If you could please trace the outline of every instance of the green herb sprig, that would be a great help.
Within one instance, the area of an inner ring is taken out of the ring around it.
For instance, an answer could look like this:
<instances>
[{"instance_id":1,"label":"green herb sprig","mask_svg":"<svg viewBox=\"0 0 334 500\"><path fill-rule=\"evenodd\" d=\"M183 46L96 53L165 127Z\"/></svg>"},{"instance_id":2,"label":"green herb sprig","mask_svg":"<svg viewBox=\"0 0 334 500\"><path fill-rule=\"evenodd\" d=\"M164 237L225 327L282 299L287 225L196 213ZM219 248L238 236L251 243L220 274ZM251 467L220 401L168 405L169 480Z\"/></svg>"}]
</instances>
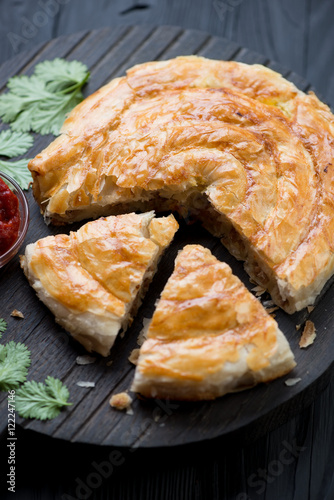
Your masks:
<instances>
[{"instance_id":1,"label":"green herb sprig","mask_svg":"<svg viewBox=\"0 0 334 500\"><path fill-rule=\"evenodd\" d=\"M10 78L7 83L8 92L0 95L0 117L4 123L9 124L11 129L0 132L0 156L11 158L24 155L33 144L33 137L28 132L32 131L44 135L49 134L58 135L62 125L68 113L83 100L82 88L89 78L90 74L87 67L79 61L67 61L61 58L57 58L51 61L47 60L36 65L32 76L21 75ZM29 159L21 159L10 161L0 159L0 170L14 178L23 189L27 189L32 180L31 175L27 167Z\"/></svg>"},{"instance_id":2,"label":"green herb sprig","mask_svg":"<svg viewBox=\"0 0 334 500\"><path fill-rule=\"evenodd\" d=\"M32 135L28 133L14 132L9 129L1 131L0 136L0 156L4 156L8 158L13 158L25 154L30 148L34 142ZM0 171L6 173L19 183L19 185L24 189L28 189L29 185L32 180L31 174L27 167L29 159L20 159L15 161L0 160Z\"/></svg>"},{"instance_id":3,"label":"green herb sprig","mask_svg":"<svg viewBox=\"0 0 334 500\"><path fill-rule=\"evenodd\" d=\"M25 382L16 392L15 405L16 403L16 410L21 417L26 418L34 418L42 420L55 418L60 412L63 406L68 406L72 404L68 402L69 392L66 386L63 385L61 381L50 376L49 375L46 379L44 384L40 382L30 381Z\"/></svg>"},{"instance_id":4,"label":"green herb sprig","mask_svg":"<svg viewBox=\"0 0 334 500\"><path fill-rule=\"evenodd\" d=\"M2 333L4 333L7 327L7 322L2 318L0 318L0 338L2 337Z\"/></svg>"},{"instance_id":5,"label":"green herb sprig","mask_svg":"<svg viewBox=\"0 0 334 500\"><path fill-rule=\"evenodd\" d=\"M10 78L7 84L9 91L0 96L0 116L4 123L9 123L13 131L20 132L32 131L44 135L51 133L57 136L67 115L83 98L81 90L89 78L90 74L86 66L78 61L67 61L61 58L57 58L52 61L45 61L36 65L32 76L21 75Z\"/></svg>"},{"instance_id":6,"label":"green herb sprig","mask_svg":"<svg viewBox=\"0 0 334 500\"><path fill-rule=\"evenodd\" d=\"M0 391L16 390L15 399L15 408L18 414L23 418L33 418L43 420L55 418L64 406L68 406L72 404L68 402L69 396L69 392L66 386L58 379L48 376L44 382L26 381L28 373L28 369L31 363L31 353L24 344L19 342L10 341L6 344L0 344ZM0 318L0 337L7 327L7 322L2 318Z\"/></svg>"},{"instance_id":7,"label":"green herb sprig","mask_svg":"<svg viewBox=\"0 0 334 500\"><path fill-rule=\"evenodd\" d=\"M30 352L25 345L19 342L10 341L4 345L0 344L0 390L5 391L18 388L20 383L25 382L28 373L28 369L31 363Z\"/></svg>"}]
</instances>

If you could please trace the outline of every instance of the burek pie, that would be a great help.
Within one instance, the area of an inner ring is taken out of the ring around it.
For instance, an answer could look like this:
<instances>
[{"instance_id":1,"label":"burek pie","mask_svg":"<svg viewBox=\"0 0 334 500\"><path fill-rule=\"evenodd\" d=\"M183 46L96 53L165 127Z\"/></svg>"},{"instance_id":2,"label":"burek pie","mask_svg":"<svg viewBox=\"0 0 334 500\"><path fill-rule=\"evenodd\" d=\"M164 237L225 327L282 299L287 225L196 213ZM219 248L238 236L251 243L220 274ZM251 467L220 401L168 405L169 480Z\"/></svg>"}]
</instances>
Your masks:
<instances>
[{"instance_id":1,"label":"burek pie","mask_svg":"<svg viewBox=\"0 0 334 500\"><path fill-rule=\"evenodd\" d=\"M39 298L54 314L57 322L62 326L89 351L94 351L107 357L119 331L126 329L137 310L155 272L162 253L171 242L178 228L178 224L173 215L166 217L156 218L154 212L139 214L133 213L97 219L87 223L74 233L46 237L28 245L21 259L21 267Z\"/></svg>"},{"instance_id":2,"label":"burek pie","mask_svg":"<svg viewBox=\"0 0 334 500\"><path fill-rule=\"evenodd\" d=\"M266 311L262 305L232 272L228 265L217 260L208 249L198 245L187 245L177 256L174 270L162 292L151 320L144 335L145 340L141 346L131 390L148 397L182 400L210 400L231 392L241 390L262 382L267 382L288 373L296 364L288 342L275 321Z\"/></svg>"},{"instance_id":3,"label":"burek pie","mask_svg":"<svg viewBox=\"0 0 334 500\"><path fill-rule=\"evenodd\" d=\"M185 56L166 61L152 62L138 65L128 70L126 76L115 79L90 96L74 109L64 123L61 135L29 163L33 179L33 192L47 222L64 223L130 211L169 210L196 217L220 240L236 258L243 260L250 278L269 291L274 302L290 314L314 303L334 269L334 125L332 112L313 93L305 94L274 71L259 65L251 65L230 61L217 61L195 56Z\"/></svg>"}]
</instances>

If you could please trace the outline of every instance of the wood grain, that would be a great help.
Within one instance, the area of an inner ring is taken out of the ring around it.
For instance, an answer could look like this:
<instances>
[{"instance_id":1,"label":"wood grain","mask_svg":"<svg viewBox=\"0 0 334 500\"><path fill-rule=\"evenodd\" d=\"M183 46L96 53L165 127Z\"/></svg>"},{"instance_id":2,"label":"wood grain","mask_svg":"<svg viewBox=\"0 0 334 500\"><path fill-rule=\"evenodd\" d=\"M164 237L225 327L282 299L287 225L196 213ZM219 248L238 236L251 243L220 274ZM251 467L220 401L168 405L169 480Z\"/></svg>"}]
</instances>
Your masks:
<instances>
[{"instance_id":1,"label":"wood grain","mask_svg":"<svg viewBox=\"0 0 334 500\"><path fill-rule=\"evenodd\" d=\"M227 39L264 55L269 59L277 61L312 83L330 104L334 104L334 71L332 63L333 30L334 4L331 0L271 0L174 0L115 0L111 2L82 0L42 0L38 3L31 0L2 0L1 5L0 30L0 63L7 61L20 52L27 50L34 50L39 44L63 35L108 26L124 26L145 24L154 25L176 25L187 29L204 31L216 36ZM47 14L42 26L34 26L36 13L48 10L41 8L42 4L53 4L55 12ZM13 36L20 37L15 40Z\"/></svg>"},{"instance_id":2,"label":"wood grain","mask_svg":"<svg viewBox=\"0 0 334 500\"><path fill-rule=\"evenodd\" d=\"M334 491L332 480L333 462L332 451L334 439L330 418L334 411L333 386L333 382L315 400L315 404L310 406L291 419L288 424L281 426L250 444L233 440L229 442L219 439L193 445L152 449L137 448L130 450L119 447L97 446L63 441L35 432L18 428L17 468L18 476L16 498L24 500L68 500L84 498L85 491L81 485L94 484L86 494L89 500L104 500L109 498L121 500L224 500L332 500ZM107 465L111 457L119 458L112 470ZM104 464L104 475L97 475L97 466ZM5 499L14 497L4 494L1 498ZM38 468L38 483L36 477Z\"/></svg>"},{"instance_id":3,"label":"wood grain","mask_svg":"<svg viewBox=\"0 0 334 500\"><path fill-rule=\"evenodd\" d=\"M48 374L60 378L69 388L73 405L49 422L17 420L22 428L68 441L121 447L142 448L166 447L190 443L206 442L216 438L242 438L245 443L252 442L277 427L309 405L329 381L333 356L333 349L327 332L334 326L330 312L334 291L329 289L311 314L306 311L290 316L279 310L276 319L289 340L297 361L297 367L290 376L301 377L301 382L293 387L285 387L284 378L241 393L228 395L213 402L197 404L162 401L146 401L135 398L132 416L111 409L108 402L112 393L129 389L135 369L128 360L142 326L143 318L151 316L155 302L171 272L177 251L188 243L200 243L209 248L218 258L227 262L248 287L252 288L240 262L235 261L221 245L197 224L187 225L180 220L181 227L171 248L161 261L158 273L151 286L147 297L134 323L123 338L118 338L110 356L111 366L98 356L95 364L83 367L76 365L76 356L84 353L83 348L74 341L55 323L53 315L39 302L20 269L18 257L0 271L0 295L2 299L2 315L9 324L6 338L24 342L32 352L32 364L28 378L42 382ZM122 75L129 66L146 60L163 59L188 52L215 58L234 59L242 62L266 64L275 69L281 67L266 57L221 38L177 27L145 26L122 26L115 28L82 32L56 39L40 46L37 51L30 51L17 57L17 74L31 74L34 65L43 60L57 56L81 60L89 66L91 78L84 92L88 95L111 78ZM76 226L57 228L46 226L30 191L28 196L31 213L31 222L25 245L47 235L75 230ZM309 349L301 350L298 345L299 336L295 325L305 322L306 318L312 319L317 327L318 335L316 343ZM44 137L36 136L36 141L28 156L34 156L52 140L52 136ZM292 79L303 91L309 87L308 83L291 71L281 70L287 78ZM16 64L15 59L0 68L2 83L13 73ZM12 319L9 314L15 307L25 314L25 320ZM6 405L2 394L3 403L0 408L0 422L3 427L6 421ZM81 380L95 382L95 388L80 388L75 384Z\"/></svg>"}]
</instances>

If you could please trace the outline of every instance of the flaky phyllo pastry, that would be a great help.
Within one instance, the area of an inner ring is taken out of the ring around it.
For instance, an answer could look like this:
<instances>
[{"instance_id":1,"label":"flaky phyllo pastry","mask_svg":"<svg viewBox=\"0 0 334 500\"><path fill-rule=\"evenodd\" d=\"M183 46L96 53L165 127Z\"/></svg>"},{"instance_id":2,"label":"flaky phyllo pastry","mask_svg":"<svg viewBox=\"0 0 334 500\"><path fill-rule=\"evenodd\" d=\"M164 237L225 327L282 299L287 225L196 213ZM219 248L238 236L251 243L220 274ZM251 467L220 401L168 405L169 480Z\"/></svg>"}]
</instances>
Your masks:
<instances>
[{"instance_id":1,"label":"flaky phyllo pastry","mask_svg":"<svg viewBox=\"0 0 334 500\"><path fill-rule=\"evenodd\" d=\"M162 62L152 62L132 67L124 77L115 79L85 100L73 110L64 124L61 135L29 163L33 178L33 191L47 222L61 223L128 211L159 209L172 210L199 218L214 236L218 236L236 258L244 260L246 269L252 279L270 292L274 301L289 313L312 304L333 273L334 223L333 195L334 191L334 121L329 108L320 102L314 94L306 95L278 74L262 66L211 60L190 55Z\"/></svg>"},{"instance_id":2,"label":"flaky phyllo pastry","mask_svg":"<svg viewBox=\"0 0 334 500\"><path fill-rule=\"evenodd\" d=\"M177 256L174 271L161 294L151 321L143 335L145 339L140 349L132 390L148 397L167 398L186 400L198 400L213 399L229 392L245 389L261 382L267 382L288 373L295 365L294 357L287 341L276 322L266 311L260 302L255 298L232 272L228 265L217 260L209 250L199 245L187 245Z\"/></svg>"},{"instance_id":3,"label":"flaky phyllo pastry","mask_svg":"<svg viewBox=\"0 0 334 500\"><path fill-rule=\"evenodd\" d=\"M86 223L76 232L45 237L26 247L25 255L21 257L21 265L30 283L37 293L38 297L53 313L58 323L62 326L89 351L94 351L104 356L108 355L119 331L125 331L138 308L155 272L162 253L171 242L178 228L178 224L173 216L154 218L154 211L138 215L133 213L103 218Z\"/></svg>"}]
</instances>

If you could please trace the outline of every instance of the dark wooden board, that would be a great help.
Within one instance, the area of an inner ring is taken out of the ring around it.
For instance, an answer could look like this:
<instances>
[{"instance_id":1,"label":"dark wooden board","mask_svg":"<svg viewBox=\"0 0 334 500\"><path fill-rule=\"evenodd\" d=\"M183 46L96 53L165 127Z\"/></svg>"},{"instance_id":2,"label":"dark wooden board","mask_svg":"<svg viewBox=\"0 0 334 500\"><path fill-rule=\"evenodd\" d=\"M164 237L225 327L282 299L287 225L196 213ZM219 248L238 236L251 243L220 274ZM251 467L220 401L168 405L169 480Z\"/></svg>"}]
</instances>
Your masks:
<instances>
[{"instance_id":1,"label":"dark wooden board","mask_svg":"<svg viewBox=\"0 0 334 500\"><path fill-rule=\"evenodd\" d=\"M280 62L308 80L317 88L329 103L334 103L334 71L331 63L333 50L332 23L334 15L334 3L330 0L273 0L213 0L209 1L197 0L115 0L107 2L103 0L59 0L48 0L36 2L36 0L1 0L0 33L0 64L24 50L35 50L38 44L62 35L105 26L136 25L144 23L158 25L175 25L194 30L202 30L218 37L225 37L243 47L247 47L263 54L270 59ZM41 26L41 16L44 20Z\"/></svg>"},{"instance_id":2,"label":"dark wooden board","mask_svg":"<svg viewBox=\"0 0 334 500\"><path fill-rule=\"evenodd\" d=\"M43 422L18 418L18 424L23 428L72 442L144 448L179 445L214 439L242 435L245 441L253 440L276 427L309 405L317 394L328 382L334 356L330 335L334 325L331 309L334 292L330 287L310 315L306 310L292 316L278 310L276 319L288 339L296 357L297 367L289 376L244 392L225 396L213 402L195 403L178 403L167 401L143 401L134 395L133 416L109 408L109 399L112 393L127 390L131 384L135 367L127 360L133 348L137 347L137 340L144 318L151 316L155 302L171 272L177 251L188 243L200 243L209 248L219 259L227 262L248 288L252 287L241 263L231 257L218 240L212 237L198 224L187 225L180 220L180 228L172 245L161 261L158 272L132 326L123 337L118 338L108 359L98 357L94 365L82 366L76 365L76 357L84 352L83 348L55 323L53 316L38 299L20 269L18 256L0 271L1 316L9 323L3 341L11 339L24 342L32 352L32 362L28 378L42 382L48 374L60 378L69 388L72 405L51 421ZM0 83L3 91L8 77L17 74L31 74L36 63L59 56L69 60L78 59L87 64L91 72L91 78L85 89L86 96L114 77L122 75L131 65L149 60L161 60L183 54L199 54L207 57L236 60L248 63L261 63L281 72L305 91L309 86L307 82L263 56L239 46L233 42L197 31L171 26L121 26L93 31L87 31L55 39L13 59L0 67ZM30 191L28 195L31 212L30 227L21 252L27 244L47 235L75 230L76 226L58 228L46 226ZM298 346L299 335L295 324L301 324L308 318L315 322L318 334L316 341L312 347L302 350ZM34 156L54 138L37 136L29 156ZM3 430L7 420L6 393L0 393L0 422ZM301 381L293 387L287 387L283 381L289 377L300 377ZM80 388L75 384L81 380L95 382L95 388ZM13 309L20 309L26 317L22 320L9 316Z\"/></svg>"}]
</instances>

